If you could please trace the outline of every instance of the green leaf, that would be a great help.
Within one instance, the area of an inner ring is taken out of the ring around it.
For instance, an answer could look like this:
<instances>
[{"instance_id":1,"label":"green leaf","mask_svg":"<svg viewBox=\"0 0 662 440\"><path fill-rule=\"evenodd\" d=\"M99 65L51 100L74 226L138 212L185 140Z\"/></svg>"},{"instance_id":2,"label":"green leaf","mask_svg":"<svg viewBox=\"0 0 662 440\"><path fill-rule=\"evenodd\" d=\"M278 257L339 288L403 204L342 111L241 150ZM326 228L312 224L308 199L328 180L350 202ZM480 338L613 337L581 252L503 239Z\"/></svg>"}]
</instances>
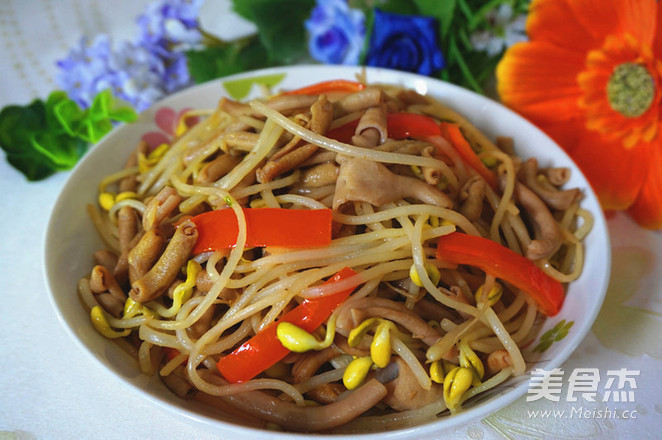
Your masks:
<instances>
[{"instance_id":1,"label":"green leaf","mask_svg":"<svg viewBox=\"0 0 662 440\"><path fill-rule=\"evenodd\" d=\"M121 122L135 122L137 119L137 113L132 108L128 107L120 107L112 109L108 112L109 119Z\"/></svg>"},{"instance_id":2,"label":"green leaf","mask_svg":"<svg viewBox=\"0 0 662 440\"><path fill-rule=\"evenodd\" d=\"M72 168L86 151L90 142L96 142L113 128L112 122L114 118L110 111L114 104L111 92L104 92L95 98L95 103L89 110L83 110L62 91L53 91L45 101L37 100L26 106L11 105L0 110L0 146L6 153L8 162L20 171L30 180L40 180L56 172ZM120 108L113 111L125 120L134 120L137 116L132 109Z\"/></svg>"},{"instance_id":3,"label":"green leaf","mask_svg":"<svg viewBox=\"0 0 662 440\"><path fill-rule=\"evenodd\" d=\"M0 146L6 153L8 162L20 171L30 180L40 180L58 171L71 168L85 150L85 143L69 136L61 126L52 127L46 120L55 120L54 116L47 117L47 107L42 100L36 100L27 106L8 106L0 111ZM60 99L56 96L55 101Z\"/></svg>"},{"instance_id":4,"label":"green leaf","mask_svg":"<svg viewBox=\"0 0 662 440\"><path fill-rule=\"evenodd\" d=\"M49 98L46 105L47 112L54 115L62 128L72 137L76 137L79 133L86 117L86 112L82 111L74 101L69 99L57 99L57 100Z\"/></svg>"},{"instance_id":5,"label":"green leaf","mask_svg":"<svg viewBox=\"0 0 662 440\"><path fill-rule=\"evenodd\" d=\"M365 60L367 55L374 26L375 16L374 9L370 9L365 12L365 24L366 34L364 38L364 43L363 47L359 56L359 65L365 64Z\"/></svg>"},{"instance_id":6,"label":"green leaf","mask_svg":"<svg viewBox=\"0 0 662 440\"><path fill-rule=\"evenodd\" d=\"M553 340L545 340L543 341L542 341L534 347L533 351L542 353L543 352L550 348L553 342Z\"/></svg>"},{"instance_id":7,"label":"green leaf","mask_svg":"<svg viewBox=\"0 0 662 440\"><path fill-rule=\"evenodd\" d=\"M558 332L564 327L566 323L565 319L564 319L560 321L552 328L553 332L557 333Z\"/></svg>"},{"instance_id":8,"label":"green leaf","mask_svg":"<svg viewBox=\"0 0 662 440\"><path fill-rule=\"evenodd\" d=\"M30 181L37 181L45 179L55 173L57 171L46 161L42 161L28 155L7 155L7 162L23 174Z\"/></svg>"},{"instance_id":9,"label":"green leaf","mask_svg":"<svg viewBox=\"0 0 662 440\"><path fill-rule=\"evenodd\" d=\"M105 117L108 115L112 101L112 94L109 88L102 91L95 96L91 105L88 112L92 115L97 115Z\"/></svg>"},{"instance_id":10,"label":"green leaf","mask_svg":"<svg viewBox=\"0 0 662 440\"><path fill-rule=\"evenodd\" d=\"M558 333L554 339L554 341L560 341L566 337L568 333L568 331L564 330Z\"/></svg>"},{"instance_id":11,"label":"green leaf","mask_svg":"<svg viewBox=\"0 0 662 440\"><path fill-rule=\"evenodd\" d=\"M473 90L479 93L491 93L494 86L493 76L499 57L489 57L483 52L476 51L470 40L472 22L477 21L477 13L486 2L482 0L446 0L442 1L428 0L413 0L423 14L435 17L439 21L440 43L446 62L446 66L439 75L442 79ZM491 0L490 3L512 3L513 0Z\"/></svg>"},{"instance_id":12,"label":"green leaf","mask_svg":"<svg viewBox=\"0 0 662 440\"><path fill-rule=\"evenodd\" d=\"M89 109L81 110L76 102L68 98L60 92L56 92L50 96L46 104L46 113L53 113L62 128L72 137L79 138L90 143L95 143L113 129L112 121L134 121L138 116L131 107L118 107L109 88L96 95Z\"/></svg>"},{"instance_id":13,"label":"green leaf","mask_svg":"<svg viewBox=\"0 0 662 440\"><path fill-rule=\"evenodd\" d=\"M534 347L533 351L543 352L547 350L554 342L560 341L566 337L569 331L572 327L574 325L574 321L566 322L565 318L559 322L555 326L548 330L541 336L538 344Z\"/></svg>"},{"instance_id":14,"label":"green leaf","mask_svg":"<svg viewBox=\"0 0 662 440\"><path fill-rule=\"evenodd\" d=\"M469 5L468 6L467 0L457 0L458 2L458 6L460 11L464 16L464 17L470 24L474 19L474 15L473 11Z\"/></svg>"},{"instance_id":15,"label":"green leaf","mask_svg":"<svg viewBox=\"0 0 662 440\"><path fill-rule=\"evenodd\" d=\"M113 97L110 89L106 89L98 94L93 101L89 111L89 118L94 119L104 119L122 122L134 122L138 116L134 109L127 103Z\"/></svg>"},{"instance_id":16,"label":"green leaf","mask_svg":"<svg viewBox=\"0 0 662 440\"><path fill-rule=\"evenodd\" d=\"M365 12L372 8L373 4L372 6L373 1L371 0L348 0L348 4L350 8L363 10Z\"/></svg>"},{"instance_id":17,"label":"green leaf","mask_svg":"<svg viewBox=\"0 0 662 440\"><path fill-rule=\"evenodd\" d=\"M306 43L307 39L304 24L315 4L315 0L233 0L233 8L241 16L252 22L257 26L260 40L267 52L271 63L284 64L295 62L307 53Z\"/></svg>"},{"instance_id":18,"label":"green leaf","mask_svg":"<svg viewBox=\"0 0 662 440\"><path fill-rule=\"evenodd\" d=\"M224 81L223 85L230 95L230 96L236 100L240 100L245 98L249 94L253 84L261 84L269 87L273 87L280 83L284 78L286 74L278 74L259 76L228 81Z\"/></svg>"},{"instance_id":19,"label":"green leaf","mask_svg":"<svg viewBox=\"0 0 662 440\"><path fill-rule=\"evenodd\" d=\"M40 156L32 146L33 134L43 129L46 125L45 106L41 100L36 100L24 107L14 105L3 108L0 112L0 147L5 151L7 162L20 171L30 180L40 180L56 172L49 158Z\"/></svg>"},{"instance_id":20,"label":"green leaf","mask_svg":"<svg viewBox=\"0 0 662 440\"><path fill-rule=\"evenodd\" d=\"M32 140L32 146L36 152L40 154L42 158L48 161L54 170L59 171L63 171L72 168L77 162L87 148L87 143L79 139L70 137L66 133L58 132L45 131L36 134Z\"/></svg>"},{"instance_id":21,"label":"green leaf","mask_svg":"<svg viewBox=\"0 0 662 440\"><path fill-rule=\"evenodd\" d=\"M227 57L226 52L227 48L216 47L212 47L202 50L190 50L186 52L188 69L191 76L194 81L199 84L224 75L221 69L224 64L224 59Z\"/></svg>"},{"instance_id":22,"label":"green leaf","mask_svg":"<svg viewBox=\"0 0 662 440\"><path fill-rule=\"evenodd\" d=\"M193 50L186 52L189 73L196 83L201 83L218 78L241 72L269 66L268 55L265 49L258 38L249 38L251 39L241 41L223 46L215 46L200 50Z\"/></svg>"},{"instance_id":23,"label":"green leaf","mask_svg":"<svg viewBox=\"0 0 662 440\"><path fill-rule=\"evenodd\" d=\"M416 4L417 3L410 0L386 0L376 5L381 10L392 13L408 15L417 15L420 13L419 9Z\"/></svg>"},{"instance_id":24,"label":"green leaf","mask_svg":"<svg viewBox=\"0 0 662 440\"><path fill-rule=\"evenodd\" d=\"M96 143L105 135L112 130L113 126L112 121L133 121L137 119L137 115L133 109L127 106L120 107L114 99L110 89L106 89L95 96L91 106L84 115L77 136L92 143ZM118 120L117 116L122 118Z\"/></svg>"},{"instance_id":25,"label":"green leaf","mask_svg":"<svg viewBox=\"0 0 662 440\"><path fill-rule=\"evenodd\" d=\"M541 334L540 340L546 340L553 339L554 336L556 332L556 330L552 328L552 329L547 330L542 336Z\"/></svg>"},{"instance_id":26,"label":"green leaf","mask_svg":"<svg viewBox=\"0 0 662 440\"><path fill-rule=\"evenodd\" d=\"M437 0L414 0L419 9L421 14L434 17L440 22L440 38L443 40L450 30L454 17L456 5L456 0L445 0L441 1Z\"/></svg>"},{"instance_id":27,"label":"green leaf","mask_svg":"<svg viewBox=\"0 0 662 440\"><path fill-rule=\"evenodd\" d=\"M13 105L3 108L0 112L0 145L8 154L17 155L22 154L25 150L30 149L32 136L31 134L42 130L46 125L46 115L44 103L40 100L35 100L29 105L22 107L17 105Z\"/></svg>"},{"instance_id":28,"label":"green leaf","mask_svg":"<svg viewBox=\"0 0 662 440\"><path fill-rule=\"evenodd\" d=\"M86 140L91 143L95 143L102 139L105 135L111 131L113 127L111 120L106 118L93 119L91 118L86 121L85 128L85 133L80 135L79 137Z\"/></svg>"}]
</instances>

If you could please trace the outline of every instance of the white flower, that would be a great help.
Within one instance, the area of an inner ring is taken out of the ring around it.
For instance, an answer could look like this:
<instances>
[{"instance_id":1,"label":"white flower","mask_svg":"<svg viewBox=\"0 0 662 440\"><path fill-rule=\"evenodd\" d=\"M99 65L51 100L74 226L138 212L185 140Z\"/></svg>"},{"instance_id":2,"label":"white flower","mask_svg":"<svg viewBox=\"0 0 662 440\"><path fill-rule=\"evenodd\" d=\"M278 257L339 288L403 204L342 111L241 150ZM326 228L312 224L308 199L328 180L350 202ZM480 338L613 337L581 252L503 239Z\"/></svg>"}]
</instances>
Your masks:
<instances>
[{"instance_id":1,"label":"white flower","mask_svg":"<svg viewBox=\"0 0 662 440\"><path fill-rule=\"evenodd\" d=\"M475 50L485 52L490 56L495 56L501 53L505 49L518 42L527 40L525 29L526 19L526 14L521 14L514 17L512 7L508 4L501 4L496 8L487 13L486 18L491 25L491 29L476 31L470 37L471 42Z\"/></svg>"},{"instance_id":2,"label":"white flower","mask_svg":"<svg viewBox=\"0 0 662 440\"><path fill-rule=\"evenodd\" d=\"M195 46L199 44L202 38L200 32L196 29L187 28L181 21L173 18L166 18L163 23L166 38L171 41L175 41L182 45L186 48Z\"/></svg>"},{"instance_id":3,"label":"white flower","mask_svg":"<svg viewBox=\"0 0 662 440\"><path fill-rule=\"evenodd\" d=\"M254 35L258 30L254 23L245 19L234 11L232 7L232 2L226 1L214 1L210 0L204 2L201 6L198 20L201 28L207 33L223 41L229 41Z\"/></svg>"}]
</instances>

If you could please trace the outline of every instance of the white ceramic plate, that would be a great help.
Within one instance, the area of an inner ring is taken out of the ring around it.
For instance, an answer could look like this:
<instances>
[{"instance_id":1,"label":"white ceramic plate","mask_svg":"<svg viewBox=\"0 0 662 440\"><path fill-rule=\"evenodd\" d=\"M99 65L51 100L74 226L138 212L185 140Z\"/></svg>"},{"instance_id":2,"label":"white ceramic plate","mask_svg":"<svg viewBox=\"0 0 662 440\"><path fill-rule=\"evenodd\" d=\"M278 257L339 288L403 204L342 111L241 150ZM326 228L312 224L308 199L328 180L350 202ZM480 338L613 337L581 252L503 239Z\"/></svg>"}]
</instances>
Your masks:
<instances>
[{"instance_id":1,"label":"white ceramic plate","mask_svg":"<svg viewBox=\"0 0 662 440\"><path fill-rule=\"evenodd\" d=\"M60 320L76 342L112 375L144 398L186 420L196 422L226 438L235 437L257 437L271 439L291 438L298 435L260 431L239 426L201 406L178 398L165 388L158 378L145 376L139 373L136 362L114 344L101 336L93 328L76 295L77 280L89 272L93 264L91 254L102 246L86 213L85 204L95 202L98 183L103 176L120 169L144 132L159 131L154 122L156 111L166 106L174 109L214 107L222 95L244 100L261 94L261 85L273 86L274 90L295 88L320 81L339 78L354 79L360 69L352 67L295 66L250 72L199 85L166 98L141 115L136 123L119 127L92 149L73 170L55 205L46 235L45 270L53 305ZM517 153L523 157L537 156L541 166L564 166L572 168L572 177L567 187L580 187L586 195L581 205L593 214L595 221L592 231L586 241L585 265L581 278L570 285L562 311L556 316L547 320L541 334L543 341L557 339L542 354L531 351L542 342L538 339L525 352L525 358L536 360L535 367L550 370L561 365L577 347L590 328L601 306L608 282L610 270L610 245L605 220L595 195L584 177L571 160L554 142L526 120L493 101L464 89L426 77L383 69L366 69L368 81L400 85L432 96L445 102L466 116L489 136L505 135L514 137ZM482 395L462 412L416 428L352 436L360 439L385 438L422 438L491 414L526 393L529 378L528 373ZM315 436L319 438L338 438L331 436Z\"/></svg>"}]
</instances>

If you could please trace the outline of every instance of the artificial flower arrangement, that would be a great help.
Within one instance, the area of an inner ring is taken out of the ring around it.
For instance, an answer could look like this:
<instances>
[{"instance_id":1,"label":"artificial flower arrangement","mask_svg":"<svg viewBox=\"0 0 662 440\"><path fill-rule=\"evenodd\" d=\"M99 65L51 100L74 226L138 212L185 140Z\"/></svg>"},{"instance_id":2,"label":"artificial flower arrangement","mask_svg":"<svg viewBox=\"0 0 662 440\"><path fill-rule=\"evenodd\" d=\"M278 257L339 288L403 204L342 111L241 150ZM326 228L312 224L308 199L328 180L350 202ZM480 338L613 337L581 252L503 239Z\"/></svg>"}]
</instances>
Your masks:
<instances>
[{"instance_id":1,"label":"artificial flower arrangement","mask_svg":"<svg viewBox=\"0 0 662 440\"><path fill-rule=\"evenodd\" d=\"M627 210L645 228L662 229L662 142L658 132L662 62L661 5L653 0L231 0L234 11L255 26L255 34L229 41L220 39L212 26L203 27L206 0L156 0L137 18L138 36L134 41L113 42L106 34L83 40L58 62L60 88L43 101L39 99L26 106L10 106L0 110L0 144L9 162L32 181L72 167L89 146L99 140L117 122L129 122L159 99L189 85L248 70L304 62L386 67L435 77L499 99L540 127L569 152L589 178L605 209Z\"/></svg>"},{"instance_id":2,"label":"artificial flower arrangement","mask_svg":"<svg viewBox=\"0 0 662 440\"><path fill-rule=\"evenodd\" d=\"M0 146L4 149L9 162L31 180L40 180L57 171L70 169L85 151L88 145L96 142L112 128L113 122L134 120L137 112L143 111L164 96L193 84L248 70L300 62L381 66L435 76L482 91L482 84L491 76L504 46L504 38L489 39L492 34L510 38L511 28L519 26L519 38L524 39L522 20L529 0L500 0L487 2L474 0L377 0L373 1L319 0L232 0L234 11L254 24L257 30L254 35L231 41L223 41L200 24L206 0L155 0L137 18L137 36L135 40L118 42L103 34L84 38L58 62L57 82L60 88L44 101L38 100L26 106L9 106L0 111Z\"/></svg>"}]
</instances>

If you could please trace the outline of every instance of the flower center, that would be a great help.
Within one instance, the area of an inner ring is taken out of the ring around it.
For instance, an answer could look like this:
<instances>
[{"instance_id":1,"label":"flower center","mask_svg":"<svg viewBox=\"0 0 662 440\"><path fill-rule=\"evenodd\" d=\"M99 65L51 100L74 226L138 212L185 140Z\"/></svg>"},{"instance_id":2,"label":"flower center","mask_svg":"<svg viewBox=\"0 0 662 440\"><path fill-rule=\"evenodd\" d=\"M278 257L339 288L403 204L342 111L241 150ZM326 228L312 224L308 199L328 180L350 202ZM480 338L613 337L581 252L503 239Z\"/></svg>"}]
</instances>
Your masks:
<instances>
[{"instance_id":1,"label":"flower center","mask_svg":"<svg viewBox=\"0 0 662 440\"><path fill-rule=\"evenodd\" d=\"M633 118L637 117L645 113L652 104L655 94L655 84L652 76L646 67L632 62L627 62L617 66L613 71L607 85L607 95L611 108L626 117Z\"/></svg>"}]
</instances>

